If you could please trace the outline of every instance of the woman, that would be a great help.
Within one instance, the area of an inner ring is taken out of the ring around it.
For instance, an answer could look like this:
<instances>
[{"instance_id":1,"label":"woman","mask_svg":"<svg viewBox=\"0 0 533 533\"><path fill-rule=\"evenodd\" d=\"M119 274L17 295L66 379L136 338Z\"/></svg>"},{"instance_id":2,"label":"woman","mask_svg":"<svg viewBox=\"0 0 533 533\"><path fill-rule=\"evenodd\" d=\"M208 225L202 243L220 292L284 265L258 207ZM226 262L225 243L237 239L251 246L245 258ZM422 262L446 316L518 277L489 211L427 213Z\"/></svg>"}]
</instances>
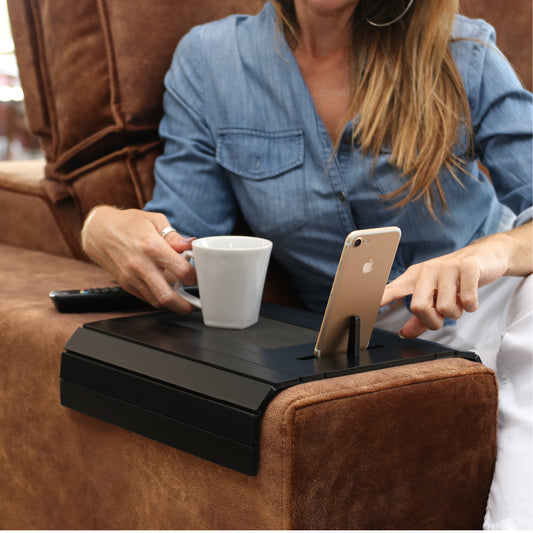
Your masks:
<instances>
[{"instance_id":1,"label":"woman","mask_svg":"<svg viewBox=\"0 0 533 533\"><path fill-rule=\"evenodd\" d=\"M85 252L111 272L123 287L153 304L186 313L192 308L175 294L166 280L170 275L193 284L195 270L176 253L189 248L192 237L231 232L240 209L253 232L274 241L273 255L282 263L301 299L317 313L324 309L345 235L356 228L398 225L403 237L382 302L384 310L377 325L397 330L405 337L423 336L475 351L498 372L501 390L499 456L485 527L533 527L528 501L532 494L524 469L531 468L531 386L524 377L531 376L531 108L531 94L523 90L511 68L495 48L493 30L485 23L456 16L457 2L449 0L278 0L254 17L237 16L193 29L180 43L166 78L165 113L160 129L166 150L156 163L154 196L143 211L99 207L88 216L82 236ZM477 158L490 169L490 182L478 169ZM394 302L407 298L411 311ZM518 334L516 346L506 346Z\"/></svg>"}]
</instances>

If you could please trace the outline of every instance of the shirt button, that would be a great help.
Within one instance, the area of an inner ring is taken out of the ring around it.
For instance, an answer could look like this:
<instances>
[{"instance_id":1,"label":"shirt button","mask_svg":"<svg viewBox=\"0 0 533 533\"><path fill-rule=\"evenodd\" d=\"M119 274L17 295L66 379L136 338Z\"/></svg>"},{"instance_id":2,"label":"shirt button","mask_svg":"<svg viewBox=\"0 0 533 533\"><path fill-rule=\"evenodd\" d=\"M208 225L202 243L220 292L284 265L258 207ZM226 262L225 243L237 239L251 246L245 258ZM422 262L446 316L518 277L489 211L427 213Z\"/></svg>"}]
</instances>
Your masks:
<instances>
[{"instance_id":1,"label":"shirt button","mask_svg":"<svg viewBox=\"0 0 533 533\"><path fill-rule=\"evenodd\" d=\"M346 199L345 195L341 192L338 193L338 198L341 202L345 202L346 200Z\"/></svg>"}]
</instances>

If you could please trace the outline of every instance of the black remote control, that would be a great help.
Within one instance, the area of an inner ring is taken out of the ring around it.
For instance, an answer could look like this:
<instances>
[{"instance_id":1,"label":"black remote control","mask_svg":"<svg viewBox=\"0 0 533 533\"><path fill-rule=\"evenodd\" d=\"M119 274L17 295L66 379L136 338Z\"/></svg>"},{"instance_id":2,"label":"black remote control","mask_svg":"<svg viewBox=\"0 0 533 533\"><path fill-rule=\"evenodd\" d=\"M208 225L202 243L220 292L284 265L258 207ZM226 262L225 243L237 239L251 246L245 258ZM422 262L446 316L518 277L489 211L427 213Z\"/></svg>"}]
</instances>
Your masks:
<instances>
[{"instance_id":1,"label":"black remote control","mask_svg":"<svg viewBox=\"0 0 533 533\"><path fill-rule=\"evenodd\" d=\"M104 311L133 310L141 308L149 308L149 304L134 296L118 286L110 287L52 291L49 295L57 310L62 313L75 313Z\"/></svg>"}]
</instances>

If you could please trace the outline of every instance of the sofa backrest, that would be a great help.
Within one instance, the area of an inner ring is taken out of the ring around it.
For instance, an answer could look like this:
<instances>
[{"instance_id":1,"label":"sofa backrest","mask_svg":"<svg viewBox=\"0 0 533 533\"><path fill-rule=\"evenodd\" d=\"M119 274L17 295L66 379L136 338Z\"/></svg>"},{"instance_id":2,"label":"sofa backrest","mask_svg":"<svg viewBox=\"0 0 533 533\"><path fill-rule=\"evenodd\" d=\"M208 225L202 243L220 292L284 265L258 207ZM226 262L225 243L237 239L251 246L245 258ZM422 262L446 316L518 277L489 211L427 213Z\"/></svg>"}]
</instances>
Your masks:
<instances>
[{"instance_id":1,"label":"sofa backrest","mask_svg":"<svg viewBox=\"0 0 533 533\"><path fill-rule=\"evenodd\" d=\"M151 197L153 185L153 164L162 147L157 132L162 112L163 79L176 44L191 26L237 12L254 13L260 10L265 0L7 0L30 130L39 138L47 161L45 186L52 202L71 197L82 217L98 203L108 203L124 207L140 207ZM469 16L484 17L496 27L499 44L515 66L527 86L531 89L531 0L461 0L462 11Z\"/></svg>"},{"instance_id":2,"label":"sofa backrest","mask_svg":"<svg viewBox=\"0 0 533 533\"><path fill-rule=\"evenodd\" d=\"M530 91L532 90L532 51L533 43L532 38L533 4L532 0L460 0L460 9L462 13L472 18L481 18L486 20L495 27L497 38L497 44L513 65L525 87Z\"/></svg>"},{"instance_id":3,"label":"sofa backrest","mask_svg":"<svg viewBox=\"0 0 533 533\"><path fill-rule=\"evenodd\" d=\"M162 148L157 131L162 112L163 79L178 41L192 26L237 12L254 13L261 9L264 0L22 0L7 0L21 81L24 92L28 124L32 133L38 137L46 158L47 190L54 201L72 195L83 215L98 203L109 203L126 207L140 207L150 198L153 186L153 161Z\"/></svg>"}]
</instances>

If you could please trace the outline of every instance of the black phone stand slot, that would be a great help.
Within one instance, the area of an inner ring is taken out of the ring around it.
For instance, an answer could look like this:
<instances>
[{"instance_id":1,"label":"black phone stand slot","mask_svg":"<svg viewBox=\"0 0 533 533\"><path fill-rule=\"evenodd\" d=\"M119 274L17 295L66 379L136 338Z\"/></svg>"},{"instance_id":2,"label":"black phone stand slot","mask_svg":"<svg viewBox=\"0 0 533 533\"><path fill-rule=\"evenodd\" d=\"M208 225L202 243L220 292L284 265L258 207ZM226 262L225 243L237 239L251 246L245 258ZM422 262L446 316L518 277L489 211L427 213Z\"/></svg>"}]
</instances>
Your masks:
<instances>
[{"instance_id":1,"label":"black phone stand slot","mask_svg":"<svg viewBox=\"0 0 533 533\"><path fill-rule=\"evenodd\" d=\"M360 339L360 318L357 314L349 317L349 331L347 347L347 357L349 361L357 365L359 361Z\"/></svg>"}]
</instances>

